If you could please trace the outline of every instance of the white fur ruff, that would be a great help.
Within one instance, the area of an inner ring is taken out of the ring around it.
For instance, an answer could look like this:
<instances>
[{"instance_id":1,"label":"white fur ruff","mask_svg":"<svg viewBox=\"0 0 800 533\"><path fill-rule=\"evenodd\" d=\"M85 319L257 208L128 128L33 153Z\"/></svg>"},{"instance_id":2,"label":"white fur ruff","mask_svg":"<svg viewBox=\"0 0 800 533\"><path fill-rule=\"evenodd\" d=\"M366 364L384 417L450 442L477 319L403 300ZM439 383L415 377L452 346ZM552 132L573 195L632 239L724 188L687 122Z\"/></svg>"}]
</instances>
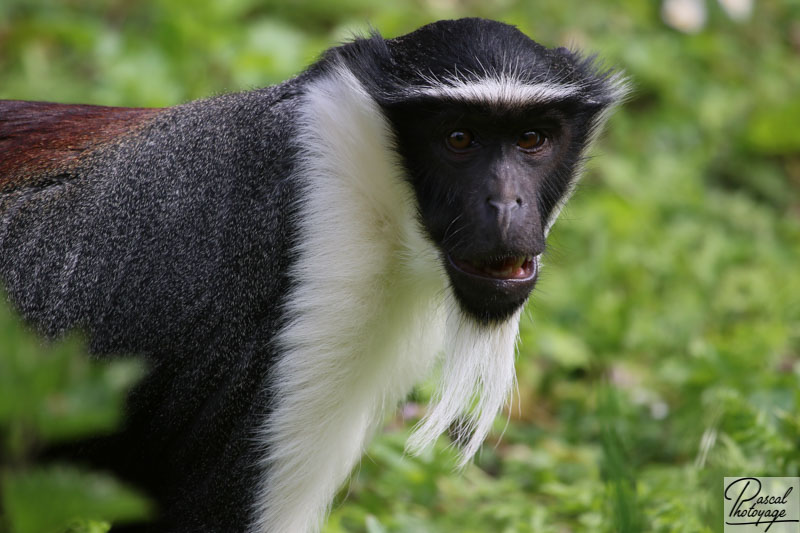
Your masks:
<instances>
[{"instance_id":1,"label":"white fur ruff","mask_svg":"<svg viewBox=\"0 0 800 533\"><path fill-rule=\"evenodd\" d=\"M304 187L298 218L301 228L300 247L293 274L300 282L289 298L286 313L295 319L279 334L278 343L281 355L269 385L276 401L273 412L264 423L262 437L265 446L264 479L254 512L253 533L305 533L317 531L332 499L364 451L367 441L388 410L396 407L413 386L429 373L443 346L448 346L434 405L412 439L411 447L418 451L465 413L470 440L464 450L464 462L476 451L513 384L513 364L518 315L501 328L480 328L461 312L452 295L437 250L425 238L417 221L413 195L390 143L392 132L377 106L348 70L343 67L312 87L305 98L300 134L305 159L297 175ZM477 389L481 392L476 409L471 409Z\"/></svg>"},{"instance_id":2,"label":"white fur ruff","mask_svg":"<svg viewBox=\"0 0 800 533\"><path fill-rule=\"evenodd\" d=\"M303 188L296 211L301 235L292 274L298 283L288 298L285 315L293 318L276 338L280 356L268 385L275 401L273 411L263 423L260 437L264 447L262 485L255 503L251 533L312 533L318 531L334 495L360 458L369 439L387 411L393 408L428 374L444 348L440 381L427 414L409 439L408 450L419 452L455 423L462 448L462 466L475 454L514 385L514 357L520 312L500 326L481 326L462 312L448 284L438 251L426 238L418 223L413 192L405 180L397 153L392 147L392 131L378 106L346 67L341 66L312 85L304 98L298 133L303 159L295 177ZM561 98L576 89L568 86L536 85L521 89L511 75L468 85L450 81L429 91L433 95L502 102L513 106L518 98L547 100Z\"/></svg>"}]
</instances>

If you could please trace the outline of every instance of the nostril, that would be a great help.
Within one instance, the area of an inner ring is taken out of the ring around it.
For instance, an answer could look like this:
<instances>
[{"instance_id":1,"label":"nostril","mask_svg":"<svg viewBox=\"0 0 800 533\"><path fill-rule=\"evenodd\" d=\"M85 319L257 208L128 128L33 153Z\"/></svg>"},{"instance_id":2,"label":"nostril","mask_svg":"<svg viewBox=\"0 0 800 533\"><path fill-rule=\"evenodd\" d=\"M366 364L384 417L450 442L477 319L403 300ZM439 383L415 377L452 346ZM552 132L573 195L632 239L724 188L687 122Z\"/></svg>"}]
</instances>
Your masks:
<instances>
[{"instance_id":1,"label":"nostril","mask_svg":"<svg viewBox=\"0 0 800 533\"><path fill-rule=\"evenodd\" d=\"M516 203L518 207L522 207L523 203L521 198L518 197L516 200Z\"/></svg>"}]
</instances>

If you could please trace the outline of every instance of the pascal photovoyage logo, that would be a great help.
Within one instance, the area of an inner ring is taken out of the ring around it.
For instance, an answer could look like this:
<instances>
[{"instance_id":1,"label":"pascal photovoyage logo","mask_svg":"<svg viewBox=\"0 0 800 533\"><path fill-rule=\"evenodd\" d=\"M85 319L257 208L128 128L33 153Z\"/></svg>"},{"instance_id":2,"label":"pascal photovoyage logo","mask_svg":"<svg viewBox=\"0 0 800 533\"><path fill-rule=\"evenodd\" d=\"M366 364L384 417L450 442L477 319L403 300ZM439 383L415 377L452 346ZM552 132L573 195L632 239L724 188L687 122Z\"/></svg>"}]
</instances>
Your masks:
<instances>
[{"instance_id":1,"label":"pascal photovoyage logo","mask_svg":"<svg viewBox=\"0 0 800 533\"><path fill-rule=\"evenodd\" d=\"M800 533L800 477L724 477L724 533Z\"/></svg>"}]
</instances>

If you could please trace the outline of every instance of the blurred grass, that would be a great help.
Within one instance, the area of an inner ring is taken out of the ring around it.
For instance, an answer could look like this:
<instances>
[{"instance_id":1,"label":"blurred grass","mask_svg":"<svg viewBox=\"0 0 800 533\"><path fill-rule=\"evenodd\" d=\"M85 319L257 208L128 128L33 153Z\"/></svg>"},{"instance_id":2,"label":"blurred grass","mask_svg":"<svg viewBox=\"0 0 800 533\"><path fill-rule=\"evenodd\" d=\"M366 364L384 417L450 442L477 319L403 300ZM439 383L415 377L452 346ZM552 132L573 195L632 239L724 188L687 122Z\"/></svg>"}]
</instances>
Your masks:
<instances>
[{"instance_id":1,"label":"blurred grass","mask_svg":"<svg viewBox=\"0 0 800 533\"><path fill-rule=\"evenodd\" d=\"M637 88L630 102L613 118L580 188L552 233L541 280L522 325L518 400L474 464L458 475L447 443L420 459L401 453L410 422L396 418L374 443L336 506L325 532L672 532L722 531L721 476L730 475L800 476L800 75L800 2L768 0L756 2L752 16L738 23L710 0L706 26L693 36L677 32L662 22L658 3L563 0L559 2L431 0L387 4L374 0L220 1L204 4L186 0L133 2L0 0L0 97L133 106L164 106L225 91L247 89L280 81L303 68L326 47L372 25L391 37L438 18L485 16L513 23L546 45L566 44L593 51L627 71ZM146 503L100 474L37 464L30 459L44 442L109 430L118 419L121 396L140 370L130 363L90 364L82 355L80 338L49 346L35 340L3 310L0 315L1 532L102 531L108 522L146 513ZM69 501L56 491L71 485L79 495ZM40 502L64 502L65 513Z\"/></svg>"}]
</instances>

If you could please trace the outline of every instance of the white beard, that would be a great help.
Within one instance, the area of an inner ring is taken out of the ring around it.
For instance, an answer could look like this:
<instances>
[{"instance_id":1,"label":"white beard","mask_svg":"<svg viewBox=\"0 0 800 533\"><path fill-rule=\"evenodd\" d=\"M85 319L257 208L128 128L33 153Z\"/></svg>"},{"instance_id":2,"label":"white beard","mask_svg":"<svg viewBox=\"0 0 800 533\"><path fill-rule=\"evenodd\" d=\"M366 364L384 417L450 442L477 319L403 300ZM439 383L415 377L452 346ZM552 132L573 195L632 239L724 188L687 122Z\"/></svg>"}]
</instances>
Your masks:
<instances>
[{"instance_id":1,"label":"white beard","mask_svg":"<svg viewBox=\"0 0 800 533\"><path fill-rule=\"evenodd\" d=\"M515 384L515 346L518 333L520 310L502 324L494 325L481 325L463 312L451 294L448 300L448 312L445 328L445 349L439 381L427 414L416 427L407 444L407 449L413 453L418 453L431 444L451 426L455 426L455 439L461 449L460 466L464 466L476 452L488 433L495 417L505 404Z\"/></svg>"}]
</instances>

